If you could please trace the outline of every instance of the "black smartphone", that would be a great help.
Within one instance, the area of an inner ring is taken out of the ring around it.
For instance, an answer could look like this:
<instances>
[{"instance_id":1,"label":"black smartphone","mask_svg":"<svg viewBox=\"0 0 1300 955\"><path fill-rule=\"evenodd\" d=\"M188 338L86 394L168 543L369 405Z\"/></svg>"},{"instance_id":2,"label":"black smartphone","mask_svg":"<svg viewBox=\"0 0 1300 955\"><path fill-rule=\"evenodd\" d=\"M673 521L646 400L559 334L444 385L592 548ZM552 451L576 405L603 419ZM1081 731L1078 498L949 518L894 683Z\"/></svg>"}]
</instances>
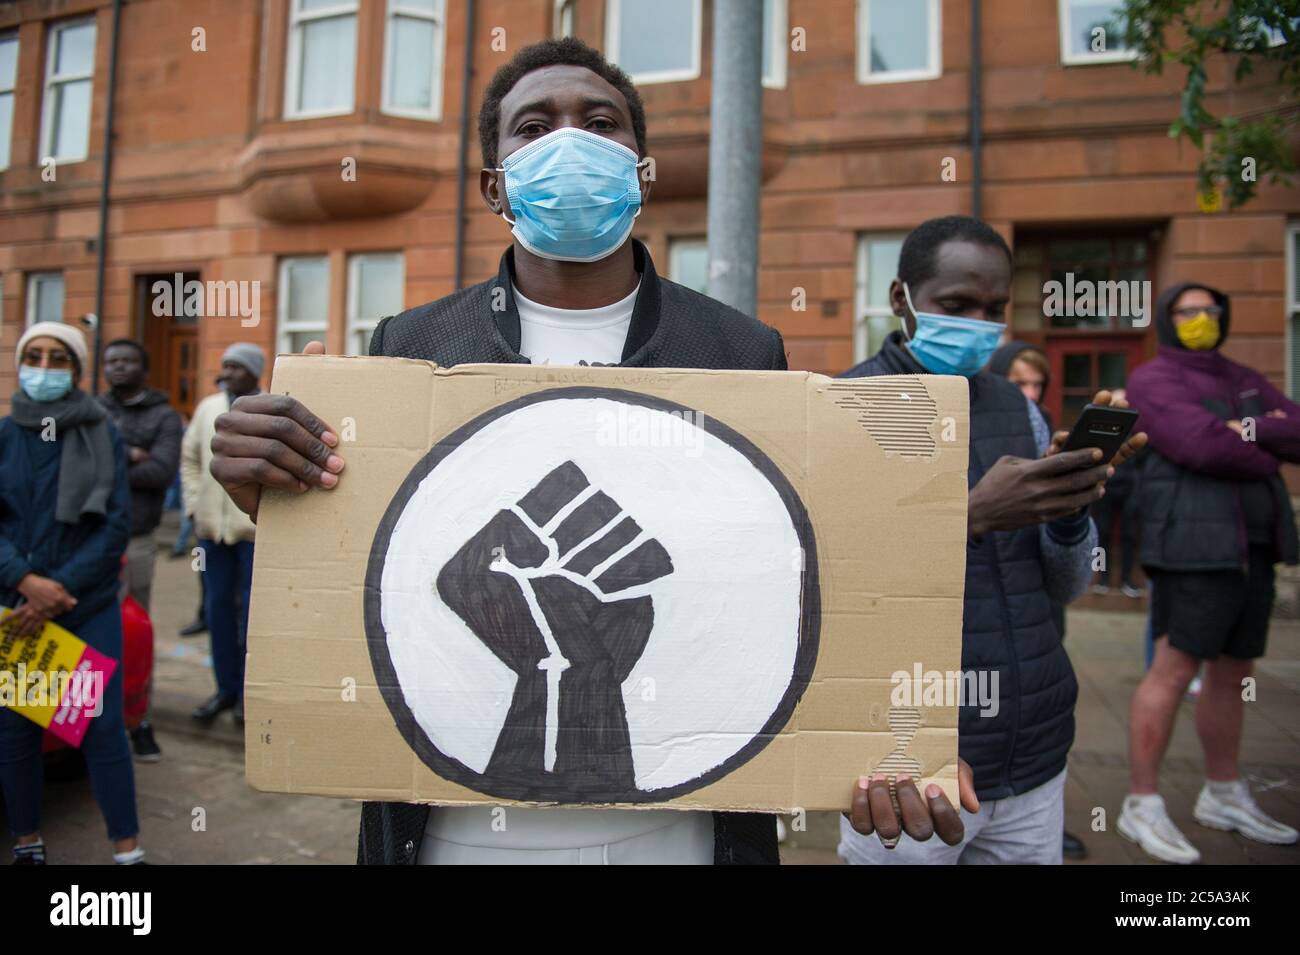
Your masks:
<instances>
[{"instance_id":1,"label":"black smartphone","mask_svg":"<svg viewBox=\"0 0 1300 955\"><path fill-rule=\"evenodd\" d=\"M1062 451L1072 451L1087 448L1100 448L1103 454L1102 461L1109 462L1119 450L1133 429L1139 416L1137 410L1114 408L1108 406L1089 404L1084 409L1070 432Z\"/></svg>"}]
</instances>

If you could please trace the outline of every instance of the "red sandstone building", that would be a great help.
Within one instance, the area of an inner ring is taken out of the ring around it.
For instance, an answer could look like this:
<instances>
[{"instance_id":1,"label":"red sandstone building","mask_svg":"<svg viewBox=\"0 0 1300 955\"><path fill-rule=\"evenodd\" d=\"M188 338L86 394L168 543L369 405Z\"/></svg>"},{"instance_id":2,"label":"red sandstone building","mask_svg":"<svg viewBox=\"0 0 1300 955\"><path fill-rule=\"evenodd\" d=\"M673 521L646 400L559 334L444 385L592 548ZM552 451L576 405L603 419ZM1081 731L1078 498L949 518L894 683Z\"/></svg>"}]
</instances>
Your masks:
<instances>
[{"instance_id":1,"label":"red sandstone building","mask_svg":"<svg viewBox=\"0 0 1300 955\"><path fill-rule=\"evenodd\" d=\"M115 71L113 0L21 0L0 9L0 351L9 354L26 322L49 317L75 322L95 310L102 252L102 335L138 337L154 356L153 382L185 410L210 389L225 344L246 339L283 352L320 337L332 352L361 352L376 319L491 276L510 233L480 204L474 112L489 77L522 45L569 32L597 46L632 73L644 96L658 178L636 234L648 243L662 274L702 288L709 137L711 6L709 0L478 0L468 43L469 0L129 0L120 4ZM1017 254L1013 334L1042 343L1055 366L1049 406L1066 420L1097 386L1115 385L1154 348L1154 333L1119 318L1044 318L1042 284L1062 276L1163 285L1192 277L1220 286L1235 299L1230 354L1300 391L1294 323L1300 316L1300 189L1262 185L1257 199L1236 214L1198 212L1194 149L1166 136L1177 109L1182 75L1144 76L1115 41L1097 53L1088 39L1108 0L983 0L978 61L972 59L971 0L753 0L764 21L764 136L759 317L783 331L792 367L834 373L871 353L894 324L885 299L903 233L927 216L977 211L1006 235ZM156 306L156 283L178 276L218 292L256 289L257 320ZM1276 106L1281 94L1262 73L1246 85L1231 85L1229 62L1210 69L1213 110L1235 115ZM109 189L101 196L110 94L113 130ZM16 384L11 364L0 362L0 412Z\"/></svg>"}]
</instances>

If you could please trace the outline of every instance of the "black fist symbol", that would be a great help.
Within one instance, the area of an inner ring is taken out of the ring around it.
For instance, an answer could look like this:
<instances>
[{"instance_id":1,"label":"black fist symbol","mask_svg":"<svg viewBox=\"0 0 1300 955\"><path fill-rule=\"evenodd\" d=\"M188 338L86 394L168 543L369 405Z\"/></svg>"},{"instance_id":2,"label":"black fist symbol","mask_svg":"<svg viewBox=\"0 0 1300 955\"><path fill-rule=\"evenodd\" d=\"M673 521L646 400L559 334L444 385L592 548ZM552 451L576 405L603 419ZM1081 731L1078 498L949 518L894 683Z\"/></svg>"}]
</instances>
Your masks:
<instances>
[{"instance_id":1,"label":"black fist symbol","mask_svg":"<svg viewBox=\"0 0 1300 955\"><path fill-rule=\"evenodd\" d=\"M574 794L634 789L634 769L621 685L645 649L654 621L653 601L644 586L674 570L669 555L614 500L593 486L571 460L555 468L514 506L500 511L447 562L436 579L439 596L518 677L514 697L486 771L490 775Z\"/></svg>"}]
</instances>

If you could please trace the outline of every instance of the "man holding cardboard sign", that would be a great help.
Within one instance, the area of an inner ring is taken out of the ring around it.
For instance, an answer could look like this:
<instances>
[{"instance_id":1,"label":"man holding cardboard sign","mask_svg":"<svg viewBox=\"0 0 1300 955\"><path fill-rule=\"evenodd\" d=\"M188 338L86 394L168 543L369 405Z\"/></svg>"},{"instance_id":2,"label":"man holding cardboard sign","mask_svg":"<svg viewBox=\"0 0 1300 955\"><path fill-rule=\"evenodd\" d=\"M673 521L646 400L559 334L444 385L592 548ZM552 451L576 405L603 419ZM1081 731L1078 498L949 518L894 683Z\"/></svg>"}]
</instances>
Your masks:
<instances>
[{"instance_id":1,"label":"man holding cardboard sign","mask_svg":"<svg viewBox=\"0 0 1300 955\"><path fill-rule=\"evenodd\" d=\"M525 48L492 79L480 113L483 199L514 231L497 278L385 320L375 329L370 354L425 359L444 367L468 363L617 365L621 368L786 369L780 335L743 314L658 277L646 248L631 238L632 223L651 186L636 173L646 153L644 115L639 96L624 73L577 40L563 38ZM577 469L537 475L536 500L521 499L495 518L514 543L501 554L483 552L487 537L452 559L437 586L444 601L495 656L517 671L532 667L520 707L533 707L529 730L517 744L490 755L506 762L526 751L562 766L567 751L547 728L555 725L554 708L568 705L556 673L598 662L613 670L586 683L600 695L638 658L646 608L636 588L673 576L674 548L655 548L616 494L606 494ZM364 808L358 856L362 862L584 861L593 858L645 862L776 862L775 819L758 814L726 812L510 809L509 837L491 827L491 806L435 809L409 804L369 803ZM344 466L336 429L286 394L243 398L218 423L212 470L239 507L255 516L263 486L297 492L338 486ZM923 796L908 775L897 778L897 812L885 781L853 788L854 819L864 830L959 842L963 826L949 800L935 784ZM602 646L576 647L547 639L538 589L545 581L522 580L548 561L574 575L550 574L554 589L571 582L566 612L613 615L592 631L605 635ZM476 602L477 590L460 586L480 570L479 587L519 576L514 593L539 600L504 621ZM583 506L594 509L585 529L604 547L600 527L623 535L597 565L573 567L587 552L556 539ZM536 627L536 638L518 645L510 627ZM616 787L626 770L611 765L605 782ZM592 715L610 709L575 697ZM388 547L400 544L401 526L394 521ZM963 776L963 802L973 803ZM536 429L522 429L520 443Z\"/></svg>"},{"instance_id":2,"label":"man holding cardboard sign","mask_svg":"<svg viewBox=\"0 0 1300 955\"><path fill-rule=\"evenodd\" d=\"M991 672L1003 698L1000 706L986 708L964 699L959 723L962 757L974 767L975 792L982 804L958 845L894 843L864 839L854 827L841 825L840 855L851 863L1061 863L1066 757L1073 740L1076 680L1051 611L1051 602L1067 603L1086 590L1096 533L1086 509L1101 496L1114 469L1096 448L1061 452L1066 432L1051 436L1038 408L1011 383L984 370L1006 327L1002 320L1011 295L1011 252L1000 235L979 220L961 215L925 221L906 237L889 295L903 330L891 333L878 354L845 373L845 379L902 374L960 374L969 379L971 420L967 563L963 631L963 670ZM1128 459L1146 443L1144 433L1127 440L1113 463ZM1095 404L1112 404L1109 392L1096 395Z\"/></svg>"}]
</instances>

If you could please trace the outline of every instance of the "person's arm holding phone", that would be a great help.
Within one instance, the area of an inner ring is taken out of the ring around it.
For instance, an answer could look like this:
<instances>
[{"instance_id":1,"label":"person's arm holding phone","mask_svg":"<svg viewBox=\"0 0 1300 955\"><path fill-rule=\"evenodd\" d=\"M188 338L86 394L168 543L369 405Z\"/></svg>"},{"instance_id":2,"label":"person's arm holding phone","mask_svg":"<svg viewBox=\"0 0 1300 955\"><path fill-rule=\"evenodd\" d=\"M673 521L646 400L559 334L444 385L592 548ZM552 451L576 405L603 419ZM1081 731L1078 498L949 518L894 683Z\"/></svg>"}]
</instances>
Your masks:
<instances>
[{"instance_id":1,"label":"person's arm holding phone","mask_svg":"<svg viewBox=\"0 0 1300 955\"><path fill-rule=\"evenodd\" d=\"M1062 451L1068 432L1059 432L1050 440L1045 454L1036 460L1006 456L1000 458L971 490L968 502L968 536L973 540L993 530L1008 530L1056 521L1067 521L1102 496L1105 482L1113 473L1113 465L1102 461L1102 453L1094 448ZM1145 434L1129 437L1115 458L1115 464L1130 457L1146 443ZM1111 405L1111 396L1107 390L1095 395L1094 404ZM1127 407L1123 402L1117 402L1115 407Z\"/></svg>"},{"instance_id":2,"label":"person's arm holding phone","mask_svg":"<svg viewBox=\"0 0 1300 955\"><path fill-rule=\"evenodd\" d=\"M1117 467L1137 454L1147 445L1148 437L1146 431L1136 431L1129 434L1108 462L1113 467ZM1096 393L1089 407L1097 406L1102 408L1111 407L1123 410L1130 410L1129 402L1124 399L1116 399L1109 390L1103 390ZM1069 447L1072 432L1058 431L1053 436L1049 447L1044 454L1049 455L1059 453Z\"/></svg>"},{"instance_id":3,"label":"person's arm holding phone","mask_svg":"<svg viewBox=\"0 0 1300 955\"><path fill-rule=\"evenodd\" d=\"M1084 507L1075 513L1039 525L1040 553L1044 589L1054 603L1067 604L1085 592L1091 579L1091 555L1097 543L1097 529L1090 515L1090 507ZM1052 449L1052 437L1047 424L1037 406L1031 401L1027 401L1036 445L1040 458L1045 457Z\"/></svg>"}]
</instances>

